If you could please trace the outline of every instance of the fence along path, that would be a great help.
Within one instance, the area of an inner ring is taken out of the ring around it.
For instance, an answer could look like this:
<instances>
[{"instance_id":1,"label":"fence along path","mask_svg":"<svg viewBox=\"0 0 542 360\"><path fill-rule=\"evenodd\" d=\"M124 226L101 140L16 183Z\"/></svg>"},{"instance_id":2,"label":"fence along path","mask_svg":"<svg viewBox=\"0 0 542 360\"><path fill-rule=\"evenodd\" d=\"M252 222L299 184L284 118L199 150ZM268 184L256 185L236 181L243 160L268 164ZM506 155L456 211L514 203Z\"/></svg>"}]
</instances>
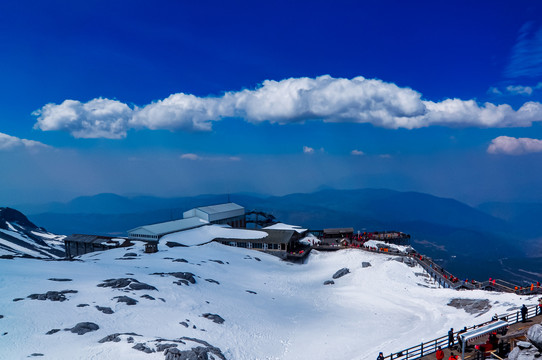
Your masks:
<instances>
[{"instance_id":1,"label":"fence along path","mask_svg":"<svg viewBox=\"0 0 542 360\"><path fill-rule=\"evenodd\" d=\"M510 283L502 280L480 282L450 281L454 276L432 261L432 259L420 254L406 254L395 250L389 249L384 252L361 247L362 250L384 254L400 256L415 260L439 285L445 288L460 289L468 289L472 290L477 289L492 290L519 294L523 295L530 294L542 293L540 287L535 288L533 292L528 288L516 290L516 285ZM448 348L448 334L409 348L404 349L395 353L385 356L385 359L394 360L415 360L436 352L438 345L443 349ZM521 321L521 315L519 311L499 316L499 319L506 319L508 325L512 325ZM528 312L526 318L532 318L542 313L537 304L528 306ZM467 327L467 331L477 328L487 323ZM456 337L458 332L454 332L454 340Z\"/></svg>"},{"instance_id":2,"label":"fence along path","mask_svg":"<svg viewBox=\"0 0 542 360\"><path fill-rule=\"evenodd\" d=\"M448 334L445 335L420 344L385 356L385 359L394 360L415 360L434 353L436 352L438 346L441 346L443 350L448 347ZM503 315L499 315L499 319L506 319L508 325L513 325L522 321L520 311L516 311L516 312ZM542 312L542 310L538 310L538 305L531 305L526 307L528 308L527 319L532 318L538 315ZM467 331L474 329L486 324L488 322L473 326L467 327ZM454 333L454 340L456 338L458 331ZM456 344L457 340L455 340Z\"/></svg>"}]
</instances>

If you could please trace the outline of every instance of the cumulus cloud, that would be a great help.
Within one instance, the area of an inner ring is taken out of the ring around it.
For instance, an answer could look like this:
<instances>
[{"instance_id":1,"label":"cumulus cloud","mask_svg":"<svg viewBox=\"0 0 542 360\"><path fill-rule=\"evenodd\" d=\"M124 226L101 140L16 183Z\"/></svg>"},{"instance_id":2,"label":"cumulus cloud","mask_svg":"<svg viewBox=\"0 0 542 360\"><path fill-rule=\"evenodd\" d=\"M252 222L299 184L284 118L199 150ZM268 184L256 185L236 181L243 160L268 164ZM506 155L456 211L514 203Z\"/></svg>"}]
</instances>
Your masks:
<instances>
[{"instance_id":1,"label":"cumulus cloud","mask_svg":"<svg viewBox=\"0 0 542 360\"><path fill-rule=\"evenodd\" d=\"M127 124L132 116L133 110L127 105L118 101L101 98L97 98L85 103L73 100L66 100L59 105L53 104L48 104L33 113L37 118L37 122L34 127L45 131L58 130L67 131L77 138L105 138L116 139L126 137Z\"/></svg>"},{"instance_id":2,"label":"cumulus cloud","mask_svg":"<svg viewBox=\"0 0 542 360\"><path fill-rule=\"evenodd\" d=\"M361 156L365 154L363 151L357 150L355 149L351 151L351 155Z\"/></svg>"},{"instance_id":3,"label":"cumulus cloud","mask_svg":"<svg viewBox=\"0 0 542 360\"><path fill-rule=\"evenodd\" d=\"M303 153L308 154L313 154L315 152L314 148L306 146L303 146Z\"/></svg>"},{"instance_id":4,"label":"cumulus cloud","mask_svg":"<svg viewBox=\"0 0 542 360\"><path fill-rule=\"evenodd\" d=\"M71 133L74 137L91 138L101 137L115 139L125 137L129 129L138 128L192 131L212 131L212 123L227 118L240 118L251 123L271 122L280 124L301 123L310 120L321 120L327 122L342 122L369 123L374 126L395 129L401 128L412 129L437 125L444 126L506 127L529 126L535 121L542 121L542 104L535 102L526 103L516 111L510 105L479 104L473 100L448 99L440 102L422 100L421 94L413 89L400 87L380 80L357 77L352 79L336 78L327 75L314 78L292 78L279 81L266 80L257 88L225 93L217 97L198 97L190 94L178 93L142 107L131 107L118 101L100 98L84 103L69 99L58 105L50 103L33 113L37 118L36 128L44 130L62 130Z\"/></svg>"},{"instance_id":5,"label":"cumulus cloud","mask_svg":"<svg viewBox=\"0 0 542 360\"><path fill-rule=\"evenodd\" d=\"M197 154L191 153L181 154L180 157L182 159L196 161L240 161L241 159L240 157L234 156L201 156Z\"/></svg>"},{"instance_id":6,"label":"cumulus cloud","mask_svg":"<svg viewBox=\"0 0 542 360\"><path fill-rule=\"evenodd\" d=\"M529 138L517 138L505 136L501 136L492 140L492 141L487 150L488 153L493 154L519 155L531 153L542 152L542 140Z\"/></svg>"},{"instance_id":7,"label":"cumulus cloud","mask_svg":"<svg viewBox=\"0 0 542 360\"><path fill-rule=\"evenodd\" d=\"M0 151L5 150L10 150L20 148L24 148L30 150L36 150L41 149L52 148L47 145L40 142L31 140L23 139L3 133L0 133Z\"/></svg>"}]
</instances>

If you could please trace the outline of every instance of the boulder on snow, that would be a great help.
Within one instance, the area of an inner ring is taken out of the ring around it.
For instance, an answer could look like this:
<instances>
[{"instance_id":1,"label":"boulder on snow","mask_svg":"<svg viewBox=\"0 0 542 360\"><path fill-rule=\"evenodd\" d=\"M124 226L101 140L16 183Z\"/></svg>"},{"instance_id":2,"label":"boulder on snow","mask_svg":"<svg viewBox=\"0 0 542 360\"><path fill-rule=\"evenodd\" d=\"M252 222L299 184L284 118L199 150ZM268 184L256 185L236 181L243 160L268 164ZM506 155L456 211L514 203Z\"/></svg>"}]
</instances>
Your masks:
<instances>
[{"instance_id":1,"label":"boulder on snow","mask_svg":"<svg viewBox=\"0 0 542 360\"><path fill-rule=\"evenodd\" d=\"M366 268L371 266L371 263L369 262L362 262L362 268Z\"/></svg>"},{"instance_id":2,"label":"boulder on snow","mask_svg":"<svg viewBox=\"0 0 542 360\"><path fill-rule=\"evenodd\" d=\"M518 346L511 351L508 356L508 360L538 360L540 356L540 353L536 347L532 346L528 348L524 349L522 349Z\"/></svg>"},{"instance_id":3,"label":"boulder on snow","mask_svg":"<svg viewBox=\"0 0 542 360\"><path fill-rule=\"evenodd\" d=\"M220 316L216 314L205 313L201 315L207 319L211 320L216 323L219 324L225 323L224 322L225 320Z\"/></svg>"},{"instance_id":4,"label":"boulder on snow","mask_svg":"<svg viewBox=\"0 0 542 360\"><path fill-rule=\"evenodd\" d=\"M332 276L333 279L337 279L351 272L349 270L348 268L343 268L339 270Z\"/></svg>"},{"instance_id":5,"label":"boulder on snow","mask_svg":"<svg viewBox=\"0 0 542 360\"><path fill-rule=\"evenodd\" d=\"M77 324L72 328L63 329L66 331L69 331L73 333L78 333L76 334L81 335L85 334L89 332L95 331L99 329L99 327L97 324L90 322L82 322Z\"/></svg>"},{"instance_id":6,"label":"boulder on snow","mask_svg":"<svg viewBox=\"0 0 542 360\"><path fill-rule=\"evenodd\" d=\"M327 280L322 284L326 285L330 285L334 284L334 281L332 280Z\"/></svg>"},{"instance_id":7,"label":"boulder on snow","mask_svg":"<svg viewBox=\"0 0 542 360\"><path fill-rule=\"evenodd\" d=\"M175 347L166 349L164 353L165 355L165 360L194 360L209 359L209 354L217 355L219 359L225 359L225 358L219 349L200 346L190 349L182 351Z\"/></svg>"},{"instance_id":8,"label":"boulder on snow","mask_svg":"<svg viewBox=\"0 0 542 360\"><path fill-rule=\"evenodd\" d=\"M113 298L113 299L117 299L117 302L123 302L127 304L128 305L135 305L139 302L138 301L134 299L127 296L118 296Z\"/></svg>"},{"instance_id":9,"label":"boulder on snow","mask_svg":"<svg viewBox=\"0 0 542 360\"><path fill-rule=\"evenodd\" d=\"M120 278L116 279L108 279L97 285L99 287L109 287L117 289L138 290L157 290L155 287L138 281L138 280L131 278Z\"/></svg>"},{"instance_id":10,"label":"boulder on snow","mask_svg":"<svg viewBox=\"0 0 542 360\"><path fill-rule=\"evenodd\" d=\"M157 352L161 352L165 350L170 348L174 348L178 346L177 344L170 343L166 343L164 344L160 344L156 345L156 350Z\"/></svg>"},{"instance_id":11,"label":"boulder on snow","mask_svg":"<svg viewBox=\"0 0 542 360\"><path fill-rule=\"evenodd\" d=\"M42 300L59 301L61 302L67 300L65 294L72 293L77 293L77 291L75 290L65 290L61 291L48 291L47 293L43 294L32 294L26 297L35 300Z\"/></svg>"},{"instance_id":12,"label":"boulder on snow","mask_svg":"<svg viewBox=\"0 0 542 360\"><path fill-rule=\"evenodd\" d=\"M151 349L143 343L138 343L132 347L133 349L141 351L147 353L152 353L155 351Z\"/></svg>"},{"instance_id":13,"label":"boulder on snow","mask_svg":"<svg viewBox=\"0 0 542 360\"><path fill-rule=\"evenodd\" d=\"M96 309L104 313L105 314L113 314L114 312L110 307L106 307L96 306Z\"/></svg>"},{"instance_id":14,"label":"boulder on snow","mask_svg":"<svg viewBox=\"0 0 542 360\"><path fill-rule=\"evenodd\" d=\"M490 310L491 306L488 299L466 299L454 298L446 305L454 307L458 309L464 309L467 313L472 314L482 314Z\"/></svg>"},{"instance_id":15,"label":"boulder on snow","mask_svg":"<svg viewBox=\"0 0 542 360\"><path fill-rule=\"evenodd\" d=\"M527 333L527 337L531 343L532 343L540 350L542 350L542 325L538 324L535 324L528 329Z\"/></svg>"}]
</instances>

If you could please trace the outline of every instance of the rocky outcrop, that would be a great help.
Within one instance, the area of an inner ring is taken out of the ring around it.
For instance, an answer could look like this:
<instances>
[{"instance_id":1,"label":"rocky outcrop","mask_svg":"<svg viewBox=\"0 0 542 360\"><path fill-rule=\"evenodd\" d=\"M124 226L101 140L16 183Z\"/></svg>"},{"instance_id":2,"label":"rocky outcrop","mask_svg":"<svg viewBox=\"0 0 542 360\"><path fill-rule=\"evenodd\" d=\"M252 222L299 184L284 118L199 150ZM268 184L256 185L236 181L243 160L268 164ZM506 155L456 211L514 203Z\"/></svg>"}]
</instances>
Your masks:
<instances>
[{"instance_id":1,"label":"rocky outcrop","mask_svg":"<svg viewBox=\"0 0 542 360\"><path fill-rule=\"evenodd\" d=\"M108 279L97 285L99 287L110 287L115 289L136 290L157 290L155 287L138 281L138 280L131 278L120 278L116 279Z\"/></svg>"},{"instance_id":2,"label":"rocky outcrop","mask_svg":"<svg viewBox=\"0 0 542 360\"><path fill-rule=\"evenodd\" d=\"M472 314L481 314L485 313L491 309L491 305L489 304L489 300L485 299L466 299L454 298L446 305L454 307L458 309L464 309L467 313Z\"/></svg>"},{"instance_id":3,"label":"rocky outcrop","mask_svg":"<svg viewBox=\"0 0 542 360\"><path fill-rule=\"evenodd\" d=\"M27 297L27 298L35 300L42 300L59 301L61 302L67 300L65 294L72 293L77 293L77 291L75 290L65 290L61 291L48 291L47 293L43 294L32 294L28 296Z\"/></svg>"},{"instance_id":4,"label":"rocky outcrop","mask_svg":"<svg viewBox=\"0 0 542 360\"><path fill-rule=\"evenodd\" d=\"M333 279L337 279L341 277L342 277L350 272L348 268L343 268L339 270L332 276Z\"/></svg>"},{"instance_id":5,"label":"rocky outcrop","mask_svg":"<svg viewBox=\"0 0 542 360\"><path fill-rule=\"evenodd\" d=\"M216 323L219 324L220 324L224 323L225 320L220 316L216 314L204 313L206 314L202 314L203 317L207 319L211 320Z\"/></svg>"},{"instance_id":6,"label":"rocky outcrop","mask_svg":"<svg viewBox=\"0 0 542 360\"><path fill-rule=\"evenodd\" d=\"M79 335L83 335L89 332L95 331L99 329L99 327L97 324L90 322L84 322L76 324L73 328L71 328L64 329L65 331L69 331L73 333L77 333Z\"/></svg>"},{"instance_id":7,"label":"rocky outcrop","mask_svg":"<svg viewBox=\"0 0 542 360\"><path fill-rule=\"evenodd\" d=\"M508 360L540 360L542 355L542 325L538 324L535 324L528 329L527 333L527 337L528 341L522 341L518 342L516 347L512 350L508 356Z\"/></svg>"}]
</instances>

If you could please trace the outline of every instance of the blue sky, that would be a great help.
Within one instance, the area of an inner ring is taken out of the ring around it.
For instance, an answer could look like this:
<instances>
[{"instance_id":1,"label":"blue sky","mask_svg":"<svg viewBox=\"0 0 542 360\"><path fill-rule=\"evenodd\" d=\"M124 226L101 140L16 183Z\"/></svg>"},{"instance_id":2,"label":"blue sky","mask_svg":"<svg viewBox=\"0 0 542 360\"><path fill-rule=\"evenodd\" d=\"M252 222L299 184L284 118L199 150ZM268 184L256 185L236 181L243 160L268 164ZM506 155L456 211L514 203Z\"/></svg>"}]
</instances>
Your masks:
<instances>
[{"instance_id":1,"label":"blue sky","mask_svg":"<svg viewBox=\"0 0 542 360\"><path fill-rule=\"evenodd\" d=\"M355 1L195 2L166 1L70 2L66 1L36 2L21 1L16 4L0 4L1 81L0 86L0 203L9 205L27 202L64 201L76 196L107 192L169 196L246 191L271 194L312 191L323 187L346 188L376 187L420 191L473 203L493 200L542 201L542 3L534 1L460 1L452 2Z\"/></svg>"}]
</instances>

